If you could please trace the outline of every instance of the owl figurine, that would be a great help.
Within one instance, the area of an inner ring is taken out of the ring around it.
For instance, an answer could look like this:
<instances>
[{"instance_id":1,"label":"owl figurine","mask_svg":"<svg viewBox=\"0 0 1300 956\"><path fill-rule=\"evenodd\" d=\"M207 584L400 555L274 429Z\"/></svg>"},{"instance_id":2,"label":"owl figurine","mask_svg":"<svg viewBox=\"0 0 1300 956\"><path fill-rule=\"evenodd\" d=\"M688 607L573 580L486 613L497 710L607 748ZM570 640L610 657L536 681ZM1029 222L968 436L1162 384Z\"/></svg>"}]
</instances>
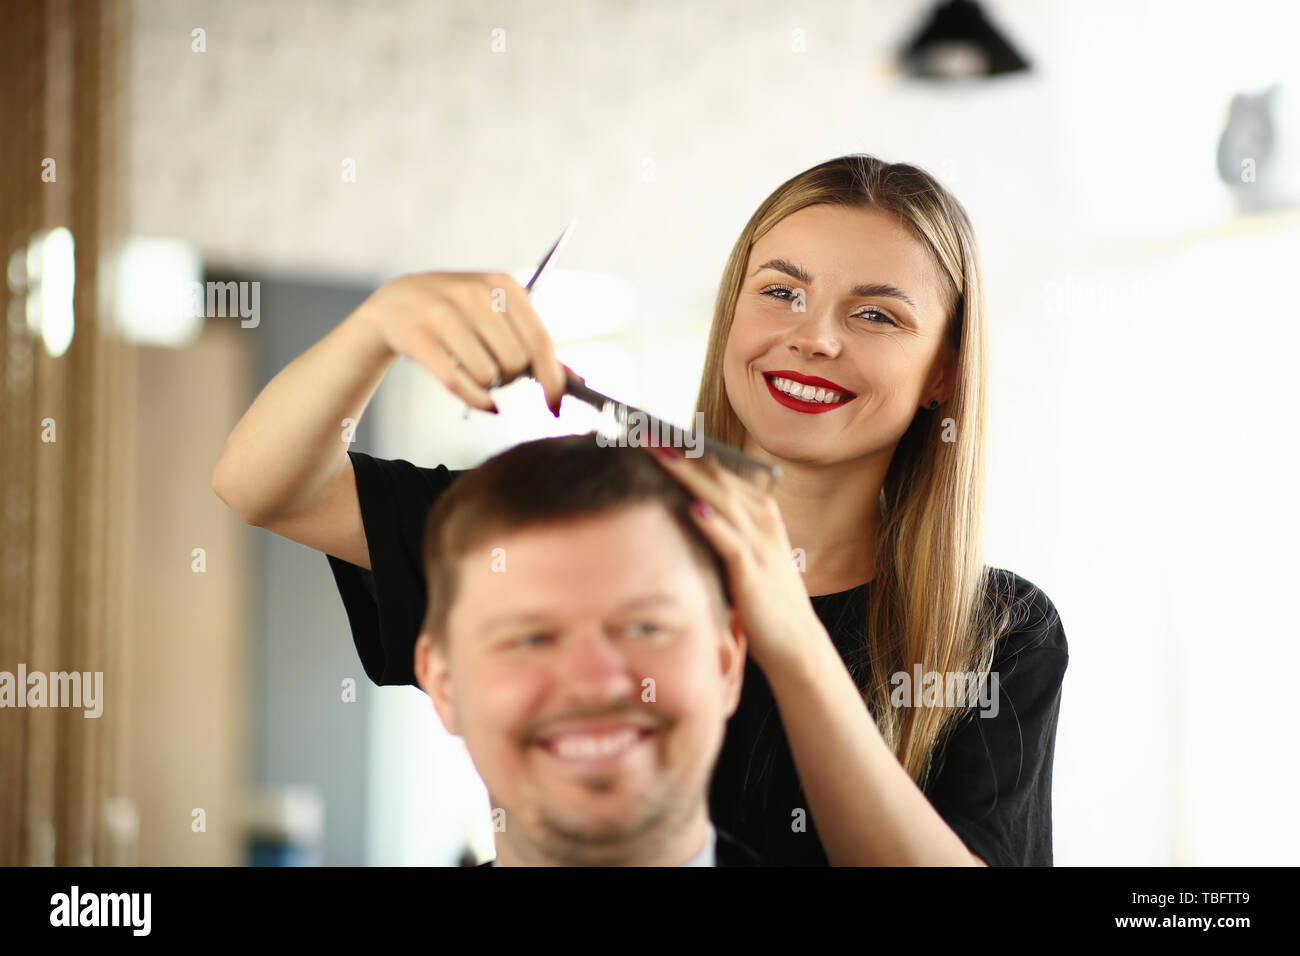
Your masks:
<instances>
[{"instance_id":1,"label":"owl figurine","mask_svg":"<svg viewBox=\"0 0 1300 956\"><path fill-rule=\"evenodd\" d=\"M1217 162L1219 176L1233 194L1238 210L1247 214L1296 206L1297 181L1300 177L1293 145L1300 139L1295 110L1286 108L1286 103L1295 104L1294 97L1285 97L1279 84L1275 83L1260 93L1236 93L1230 103L1227 120L1219 140Z\"/></svg>"}]
</instances>

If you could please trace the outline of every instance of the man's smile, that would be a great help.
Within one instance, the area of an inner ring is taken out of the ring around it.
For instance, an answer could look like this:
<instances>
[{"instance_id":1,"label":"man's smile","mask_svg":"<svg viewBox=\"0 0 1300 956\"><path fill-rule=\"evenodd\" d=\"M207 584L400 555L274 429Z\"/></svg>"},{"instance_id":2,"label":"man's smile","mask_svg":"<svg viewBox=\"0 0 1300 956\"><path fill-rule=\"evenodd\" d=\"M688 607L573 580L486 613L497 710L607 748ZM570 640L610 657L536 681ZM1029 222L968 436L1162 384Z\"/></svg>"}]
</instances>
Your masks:
<instances>
[{"instance_id":1,"label":"man's smile","mask_svg":"<svg viewBox=\"0 0 1300 956\"><path fill-rule=\"evenodd\" d=\"M548 759L567 768L580 770L603 769L615 766L626 758L636 753L658 733L653 727L627 722L602 728L572 729L537 738L533 743Z\"/></svg>"}]
</instances>

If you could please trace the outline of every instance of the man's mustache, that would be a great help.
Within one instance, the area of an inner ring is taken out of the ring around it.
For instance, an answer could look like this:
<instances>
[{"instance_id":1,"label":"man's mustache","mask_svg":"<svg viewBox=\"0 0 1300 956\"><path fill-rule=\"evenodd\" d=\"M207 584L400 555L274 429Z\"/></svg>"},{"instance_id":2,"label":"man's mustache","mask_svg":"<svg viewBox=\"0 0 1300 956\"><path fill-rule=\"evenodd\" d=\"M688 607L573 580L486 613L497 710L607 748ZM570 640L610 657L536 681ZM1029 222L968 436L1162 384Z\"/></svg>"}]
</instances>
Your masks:
<instances>
[{"instance_id":1,"label":"man's mustache","mask_svg":"<svg viewBox=\"0 0 1300 956\"><path fill-rule=\"evenodd\" d=\"M550 716L532 724L520 735L523 741L529 743L569 731L582 729L594 724L609 726L621 724L630 724L643 729L658 730L668 725L669 721L660 713L638 700L633 700L620 705L566 710L562 715Z\"/></svg>"}]
</instances>

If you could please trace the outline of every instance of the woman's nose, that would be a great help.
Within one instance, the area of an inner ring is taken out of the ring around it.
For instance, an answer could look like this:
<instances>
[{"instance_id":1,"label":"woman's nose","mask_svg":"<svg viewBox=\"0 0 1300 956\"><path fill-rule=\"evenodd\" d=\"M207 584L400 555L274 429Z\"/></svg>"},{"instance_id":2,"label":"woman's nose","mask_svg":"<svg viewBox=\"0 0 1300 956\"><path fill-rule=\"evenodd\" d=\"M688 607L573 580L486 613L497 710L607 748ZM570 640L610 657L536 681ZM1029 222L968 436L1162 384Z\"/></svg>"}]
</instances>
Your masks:
<instances>
[{"instance_id":1,"label":"woman's nose","mask_svg":"<svg viewBox=\"0 0 1300 956\"><path fill-rule=\"evenodd\" d=\"M838 331L835 325L833 312L828 308L817 310L810 309L802 313L794 313L795 321L789 335L789 346L792 352L805 357L818 357L833 358L839 355L841 348Z\"/></svg>"}]
</instances>

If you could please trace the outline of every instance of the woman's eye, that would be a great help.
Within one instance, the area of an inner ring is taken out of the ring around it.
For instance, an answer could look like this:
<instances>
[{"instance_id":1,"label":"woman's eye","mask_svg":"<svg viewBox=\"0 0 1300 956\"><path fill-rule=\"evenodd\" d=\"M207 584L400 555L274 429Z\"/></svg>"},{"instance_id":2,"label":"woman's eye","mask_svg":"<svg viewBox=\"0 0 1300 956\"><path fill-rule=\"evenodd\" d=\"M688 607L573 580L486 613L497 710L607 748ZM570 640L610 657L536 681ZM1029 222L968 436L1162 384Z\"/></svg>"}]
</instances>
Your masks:
<instances>
[{"instance_id":1,"label":"woman's eye","mask_svg":"<svg viewBox=\"0 0 1300 956\"><path fill-rule=\"evenodd\" d=\"M542 633L535 633L522 636L512 641L512 646L521 647L536 647L541 645L549 639L549 635Z\"/></svg>"},{"instance_id":2,"label":"woman's eye","mask_svg":"<svg viewBox=\"0 0 1300 956\"><path fill-rule=\"evenodd\" d=\"M860 317L865 319L870 315L877 316L880 318L872 318L867 320L877 324L884 324L895 325L896 323L885 313L873 308L871 308L856 314Z\"/></svg>"},{"instance_id":3,"label":"woman's eye","mask_svg":"<svg viewBox=\"0 0 1300 956\"><path fill-rule=\"evenodd\" d=\"M896 325L897 324L887 313L874 308L870 308L856 314L856 317L862 318L874 324ZM776 293L785 293L793 297L793 291L784 287L772 287L762 291L761 295L766 295L783 302L788 302L793 300Z\"/></svg>"}]
</instances>

